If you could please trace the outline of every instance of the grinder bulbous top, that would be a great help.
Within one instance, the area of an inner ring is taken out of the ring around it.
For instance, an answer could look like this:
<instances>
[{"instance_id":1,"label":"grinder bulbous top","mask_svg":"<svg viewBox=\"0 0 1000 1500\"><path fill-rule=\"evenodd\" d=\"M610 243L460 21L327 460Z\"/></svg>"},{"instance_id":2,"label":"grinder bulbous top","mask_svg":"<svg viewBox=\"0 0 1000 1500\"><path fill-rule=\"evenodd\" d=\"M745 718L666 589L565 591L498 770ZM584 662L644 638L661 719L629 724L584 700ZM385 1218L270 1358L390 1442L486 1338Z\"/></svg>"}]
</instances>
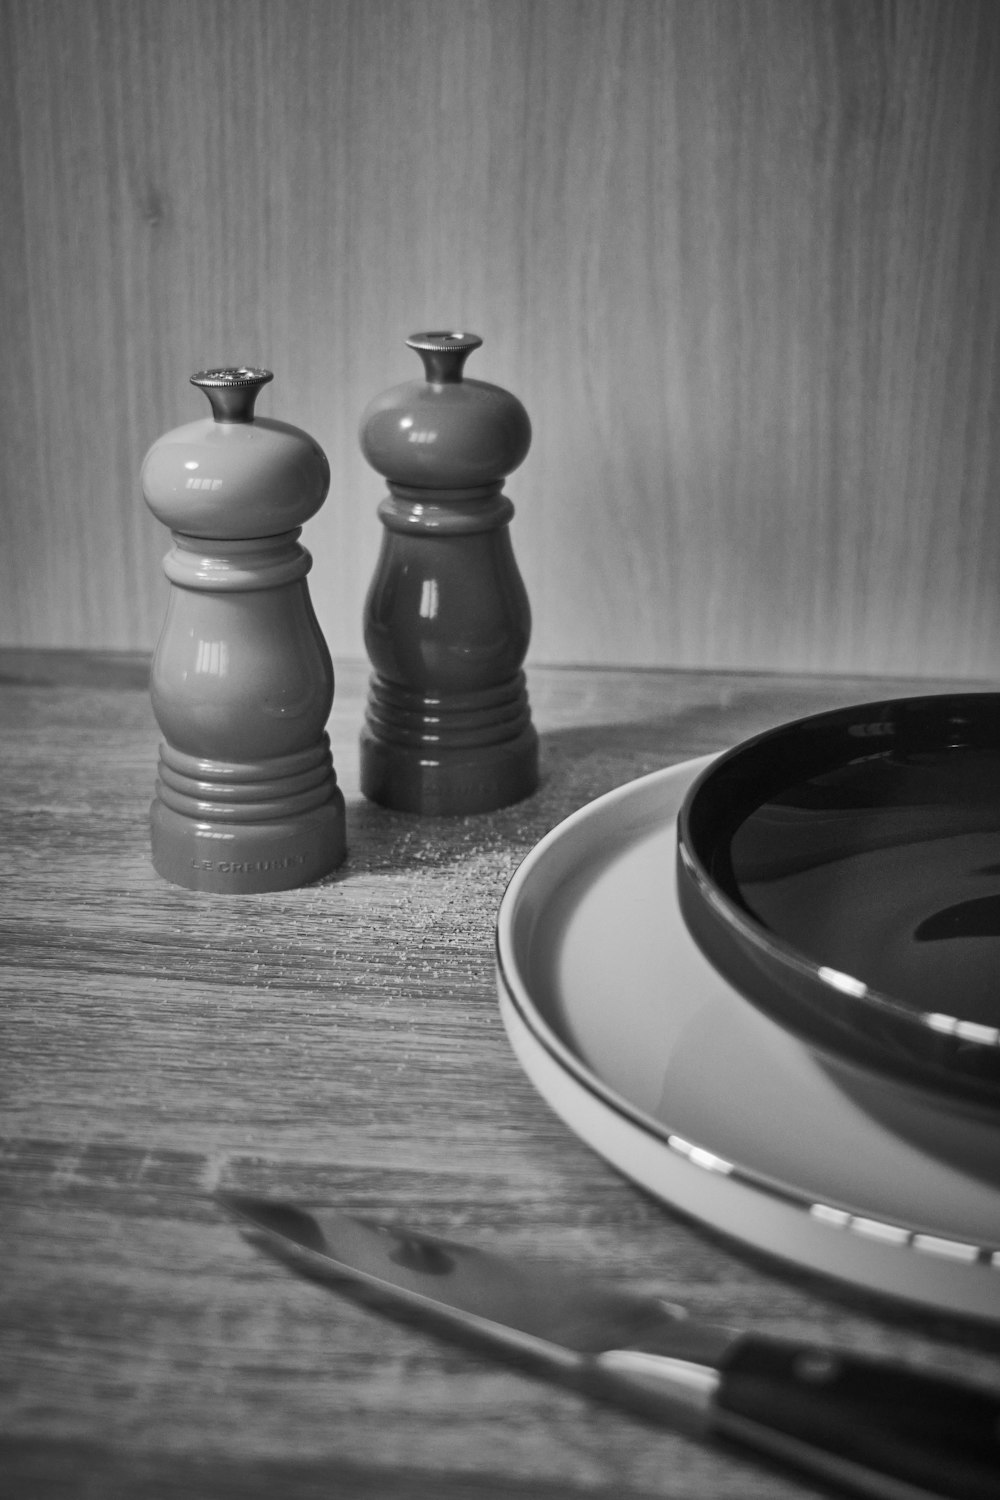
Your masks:
<instances>
[{"instance_id":1,"label":"grinder bulbous top","mask_svg":"<svg viewBox=\"0 0 1000 1500\"><path fill-rule=\"evenodd\" d=\"M498 484L524 461L531 442L531 425L526 409L512 393L495 385L462 376L466 358L483 343L478 335L461 332L416 333L405 341L423 360L425 377L392 387L374 399L363 413L359 431L362 450L371 466L396 486L441 490L462 489Z\"/></svg>"},{"instance_id":2,"label":"grinder bulbous top","mask_svg":"<svg viewBox=\"0 0 1000 1500\"><path fill-rule=\"evenodd\" d=\"M196 372L190 381L204 391L212 406L212 415L177 427L156 440L145 457L141 477L144 499L155 516L174 531L201 538L229 539L278 535L300 526L318 512L329 490L330 472L326 455L313 437L288 423L254 415L254 404L261 388L273 378L270 371L246 366Z\"/></svg>"}]
</instances>

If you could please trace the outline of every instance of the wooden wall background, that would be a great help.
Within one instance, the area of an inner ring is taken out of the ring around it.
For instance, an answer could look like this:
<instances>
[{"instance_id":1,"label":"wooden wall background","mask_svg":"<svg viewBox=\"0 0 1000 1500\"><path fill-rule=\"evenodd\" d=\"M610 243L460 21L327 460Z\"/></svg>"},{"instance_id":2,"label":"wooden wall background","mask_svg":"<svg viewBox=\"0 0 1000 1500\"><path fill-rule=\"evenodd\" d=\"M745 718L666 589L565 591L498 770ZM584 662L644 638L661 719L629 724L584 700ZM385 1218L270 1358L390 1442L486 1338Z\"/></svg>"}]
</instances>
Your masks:
<instances>
[{"instance_id":1,"label":"wooden wall background","mask_svg":"<svg viewBox=\"0 0 1000 1500\"><path fill-rule=\"evenodd\" d=\"M403 337L421 326L471 326L486 338L468 373L515 388L534 417L534 449L507 487L518 508L512 536L535 612L532 660L997 675L1000 664L1000 10L992 0L133 0L0 0L0 169L4 393L0 409L0 643L150 648L163 618L165 533L144 510L136 480L143 453L159 432L208 410L186 377L205 363L258 361L277 373L258 410L299 422L327 448L333 471L331 497L304 537L314 554L313 599L335 658L362 655L361 608L381 532L374 511L383 488L357 452L357 417L373 393L420 370Z\"/></svg>"}]
</instances>

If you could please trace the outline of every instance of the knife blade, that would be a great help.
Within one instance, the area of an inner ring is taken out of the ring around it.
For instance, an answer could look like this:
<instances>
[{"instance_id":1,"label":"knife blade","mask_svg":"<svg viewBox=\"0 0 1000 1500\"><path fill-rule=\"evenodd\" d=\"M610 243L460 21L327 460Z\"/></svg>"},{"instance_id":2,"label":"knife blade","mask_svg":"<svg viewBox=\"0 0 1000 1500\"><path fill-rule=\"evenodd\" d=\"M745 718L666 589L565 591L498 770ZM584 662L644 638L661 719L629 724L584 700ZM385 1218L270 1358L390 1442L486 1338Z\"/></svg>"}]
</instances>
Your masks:
<instances>
[{"instance_id":1,"label":"knife blade","mask_svg":"<svg viewBox=\"0 0 1000 1500\"><path fill-rule=\"evenodd\" d=\"M295 1272L390 1315L505 1356L528 1369L697 1436L733 1441L863 1495L895 1500L994 1500L1000 1493L1000 1397L987 1389L880 1359L698 1322L673 1303L541 1262L527 1263L402 1227L388 1227L333 1210L229 1193L216 1193L216 1200L234 1217L247 1240Z\"/></svg>"}]
</instances>

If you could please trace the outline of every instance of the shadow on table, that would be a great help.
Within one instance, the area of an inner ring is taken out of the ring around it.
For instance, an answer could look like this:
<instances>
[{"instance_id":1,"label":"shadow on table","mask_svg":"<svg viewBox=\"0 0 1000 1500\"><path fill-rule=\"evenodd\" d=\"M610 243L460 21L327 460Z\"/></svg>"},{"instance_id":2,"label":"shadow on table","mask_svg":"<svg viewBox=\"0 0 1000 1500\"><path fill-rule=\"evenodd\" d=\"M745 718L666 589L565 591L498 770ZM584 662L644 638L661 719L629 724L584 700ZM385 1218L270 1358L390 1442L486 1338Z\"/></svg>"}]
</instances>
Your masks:
<instances>
[{"instance_id":1,"label":"shadow on table","mask_svg":"<svg viewBox=\"0 0 1000 1500\"><path fill-rule=\"evenodd\" d=\"M401 870L443 868L467 859L471 852L485 853L491 849L520 858L557 823L598 797L637 778L676 763L727 747L731 739L721 714L717 728L707 725L704 706L623 722L553 729L540 733L540 782L536 792L519 803L485 814L446 817L394 812L357 796L348 805L349 852L347 862L324 883L328 884L392 866ZM756 714L763 728L776 717L756 705Z\"/></svg>"}]
</instances>

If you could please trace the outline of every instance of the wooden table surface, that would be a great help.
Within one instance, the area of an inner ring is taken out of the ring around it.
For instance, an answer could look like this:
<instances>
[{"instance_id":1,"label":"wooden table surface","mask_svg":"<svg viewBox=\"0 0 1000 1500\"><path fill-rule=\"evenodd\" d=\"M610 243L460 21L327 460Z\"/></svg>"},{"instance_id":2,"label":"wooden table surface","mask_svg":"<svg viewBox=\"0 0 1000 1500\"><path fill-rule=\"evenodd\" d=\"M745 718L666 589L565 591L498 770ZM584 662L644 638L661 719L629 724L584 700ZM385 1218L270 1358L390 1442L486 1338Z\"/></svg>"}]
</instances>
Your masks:
<instances>
[{"instance_id":1,"label":"wooden table surface","mask_svg":"<svg viewBox=\"0 0 1000 1500\"><path fill-rule=\"evenodd\" d=\"M660 1290L707 1318L904 1357L1000 1386L998 1335L864 1296L750 1253L644 1197L566 1130L520 1071L501 1025L494 992L492 930L505 883L526 853L561 818L612 787L806 711L944 684L726 674L535 669L528 676L542 742L543 785L529 801L489 816L439 821L389 813L358 795L357 741L367 678L362 663L341 667L330 735L349 813L350 856L336 876L299 892L237 898L196 895L161 882L149 865L146 821L158 744L142 657L0 652L0 810L2 814L0 1063L3 1205L0 1335L0 1481L14 1497L404 1497L421 1500L689 1497L693 1500L792 1500L824 1492L752 1458L704 1446L373 1314L286 1273L246 1245L209 1196L217 1186L336 1204L506 1251L555 1257L646 1290Z\"/></svg>"}]
</instances>

